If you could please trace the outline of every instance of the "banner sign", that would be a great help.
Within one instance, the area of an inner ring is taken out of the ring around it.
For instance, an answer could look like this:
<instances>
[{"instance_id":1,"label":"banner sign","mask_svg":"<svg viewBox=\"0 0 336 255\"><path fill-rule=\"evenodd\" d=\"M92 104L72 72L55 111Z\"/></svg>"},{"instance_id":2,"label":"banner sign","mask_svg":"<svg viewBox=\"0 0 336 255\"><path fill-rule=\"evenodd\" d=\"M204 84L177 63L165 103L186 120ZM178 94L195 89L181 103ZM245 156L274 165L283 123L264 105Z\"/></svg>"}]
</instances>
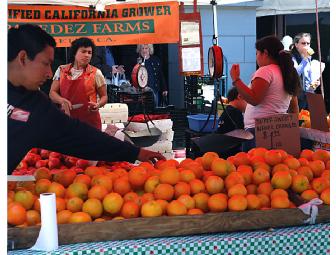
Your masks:
<instances>
[{"instance_id":1,"label":"banner sign","mask_svg":"<svg viewBox=\"0 0 336 255\"><path fill-rule=\"evenodd\" d=\"M105 11L97 11L92 8L69 6L43 5L8 5L8 28L26 23L32 23L38 25L55 38L58 47L69 47L72 41L80 37L88 37L92 39L97 46L117 45L171 43L177 43L179 40L179 5L177 1L172 2L162 2L134 4L119 4L106 6Z\"/></svg>"}]
</instances>

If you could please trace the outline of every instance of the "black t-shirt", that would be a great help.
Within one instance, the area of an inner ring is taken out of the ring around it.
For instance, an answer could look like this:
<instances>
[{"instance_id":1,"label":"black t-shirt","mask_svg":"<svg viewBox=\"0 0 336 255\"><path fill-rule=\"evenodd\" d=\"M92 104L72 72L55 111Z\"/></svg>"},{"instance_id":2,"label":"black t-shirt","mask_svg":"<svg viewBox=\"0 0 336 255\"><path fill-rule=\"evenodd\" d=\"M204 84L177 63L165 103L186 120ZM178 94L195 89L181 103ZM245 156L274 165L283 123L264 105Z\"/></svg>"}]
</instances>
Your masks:
<instances>
[{"instance_id":1,"label":"black t-shirt","mask_svg":"<svg viewBox=\"0 0 336 255\"><path fill-rule=\"evenodd\" d=\"M219 126L217 130L217 133L221 133L223 134L232 131L236 129L244 129L244 122L242 112L236 108L228 104L220 117L219 122Z\"/></svg>"},{"instance_id":2,"label":"black t-shirt","mask_svg":"<svg viewBox=\"0 0 336 255\"><path fill-rule=\"evenodd\" d=\"M139 148L110 136L76 119L71 118L58 109L42 91L29 91L22 87L15 87L8 81L7 129L8 127L8 165L7 170L10 175L29 150L35 147L50 150L85 159L109 161L125 161L134 162L138 156Z\"/></svg>"}]
</instances>

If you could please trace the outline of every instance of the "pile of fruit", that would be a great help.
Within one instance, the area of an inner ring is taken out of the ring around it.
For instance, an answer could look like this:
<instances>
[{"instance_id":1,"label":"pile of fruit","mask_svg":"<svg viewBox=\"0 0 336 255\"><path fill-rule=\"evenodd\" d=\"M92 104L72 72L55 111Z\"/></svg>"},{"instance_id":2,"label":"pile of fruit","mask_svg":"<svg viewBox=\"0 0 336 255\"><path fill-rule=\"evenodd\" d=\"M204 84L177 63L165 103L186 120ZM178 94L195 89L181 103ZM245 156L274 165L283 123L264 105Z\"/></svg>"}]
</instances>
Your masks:
<instances>
[{"instance_id":1,"label":"pile of fruit","mask_svg":"<svg viewBox=\"0 0 336 255\"><path fill-rule=\"evenodd\" d=\"M310 112L307 110L302 109L299 114L298 117L298 118L302 123L301 122L301 127L310 128L311 128L311 125ZM328 127L330 128L330 115L328 115L327 118Z\"/></svg>"},{"instance_id":2,"label":"pile of fruit","mask_svg":"<svg viewBox=\"0 0 336 255\"><path fill-rule=\"evenodd\" d=\"M214 152L209 152L194 160L188 158L179 163L175 160L159 161L154 165L144 162L129 168L115 167L105 164L98 166L88 166L79 175L74 168L60 170L53 175L47 167L38 168L35 172L36 182L8 183L8 224L18 226L28 226L40 224L40 206L38 198L39 194L46 192L54 192L56 196L57 218L59 224L124 219L140 217L155 217L165 215L171 216L203 214L210 212L215 212L254 210L263 210L277 208L291 208L296 207L288 195L294 192L304 200L308 201L314 198L320 198L325 204L329 204L330 156L329 151L319 150L315 151L303 150L299 158L295 158L282 150L267 150L263 148L254 148L247 153L241 152L225 160L221 158Z\"/></svg>"}]
</instances>

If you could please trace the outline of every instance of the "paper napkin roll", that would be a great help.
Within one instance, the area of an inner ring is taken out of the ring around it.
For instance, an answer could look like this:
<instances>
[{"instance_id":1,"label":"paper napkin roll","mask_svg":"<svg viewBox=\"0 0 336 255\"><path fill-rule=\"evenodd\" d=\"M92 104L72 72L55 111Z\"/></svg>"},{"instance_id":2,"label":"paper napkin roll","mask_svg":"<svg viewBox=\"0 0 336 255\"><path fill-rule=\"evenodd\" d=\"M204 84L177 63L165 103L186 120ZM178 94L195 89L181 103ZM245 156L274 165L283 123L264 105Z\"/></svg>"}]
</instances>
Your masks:
<instances>
[{"instance_id":1,"label":"paper napkin roll","mask_svg":"<svg viewBox=\"0 0 336 255\"><path fill-rule=\"evenodd\" d=\"M41 227L39 235L37 240L35 244L31 249L33 250L50 251L54 250L58 248L58 230L57 226L56 205L56 198L55 193L41 193L40 196L41 220Z\"/></svg>"}]
</instances>

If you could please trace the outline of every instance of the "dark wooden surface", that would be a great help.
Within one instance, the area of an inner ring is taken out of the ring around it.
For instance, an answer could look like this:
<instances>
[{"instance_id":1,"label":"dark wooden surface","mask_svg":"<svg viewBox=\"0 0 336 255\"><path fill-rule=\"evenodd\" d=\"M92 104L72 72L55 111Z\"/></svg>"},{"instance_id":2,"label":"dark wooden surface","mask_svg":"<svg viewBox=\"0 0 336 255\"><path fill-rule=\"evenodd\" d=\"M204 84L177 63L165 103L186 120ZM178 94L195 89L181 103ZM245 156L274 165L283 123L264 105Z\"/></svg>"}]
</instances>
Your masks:
<instances>
[{"instance_id":1,"label":"dark wooden surface","mask_svg":"<svg viewBox=\"0 0 336 255\"><path fill-rule=\"evenodd\" d=\"M115 220L103 222L58 225L59 241L59 245L86 242L93 242L115 240L134 239L150 237L161 237L189 235L196 234L250 230L285 227L292 226L305 225L304 220L308 218L308 215L303 214L301 210L296 208L292 209L280 209L237 212L211 213L202 215L169 217L165 216L154 218L140 218L124 220ZM34 245L39 233L40 227L27 227L25 228L8 228L8 240L14 240L15 249L29 248ZM315 223L323 223L330 222L330 207L322 204L319 208L319 214Z\"/></svg>"}]
</instances>

